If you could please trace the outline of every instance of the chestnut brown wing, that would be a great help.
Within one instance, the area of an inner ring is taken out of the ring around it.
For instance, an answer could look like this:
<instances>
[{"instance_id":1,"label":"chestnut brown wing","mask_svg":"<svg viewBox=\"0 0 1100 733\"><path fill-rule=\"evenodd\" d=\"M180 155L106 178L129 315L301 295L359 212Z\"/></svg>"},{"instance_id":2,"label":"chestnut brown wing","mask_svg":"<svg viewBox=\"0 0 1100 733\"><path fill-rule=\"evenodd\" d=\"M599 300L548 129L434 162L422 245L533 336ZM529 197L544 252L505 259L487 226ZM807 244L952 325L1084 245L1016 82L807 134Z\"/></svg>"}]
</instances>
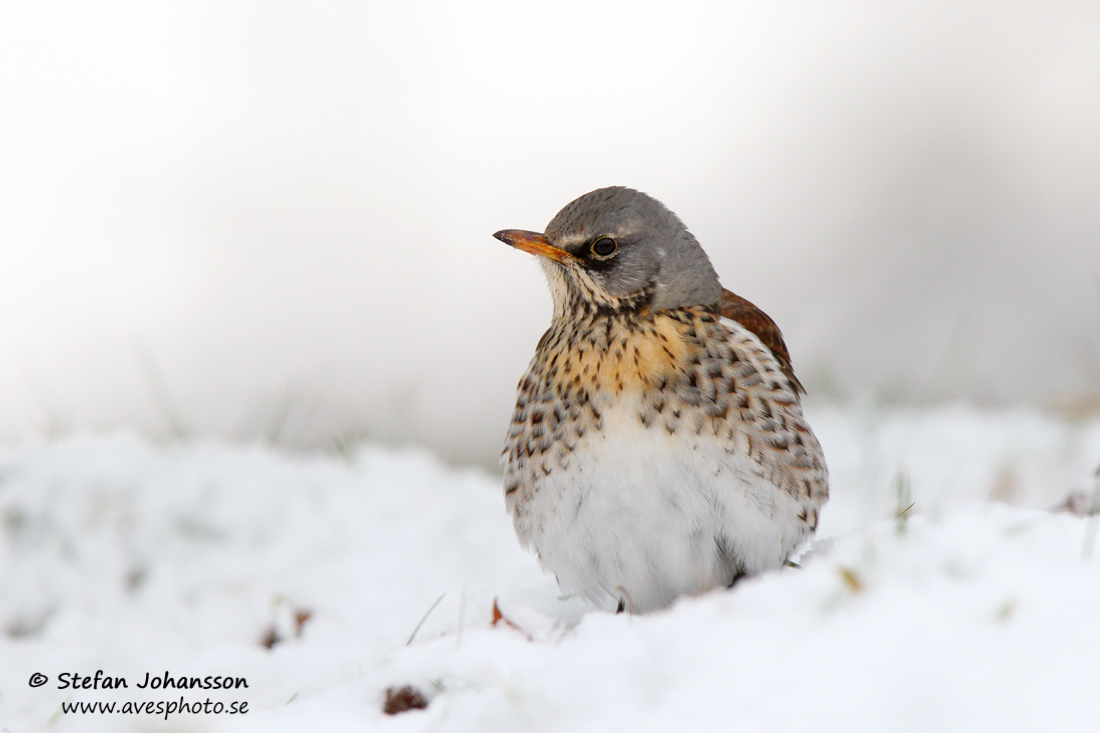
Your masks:
<instances>
[{"instance_id":1,"label":"chestnut brown wing","mask_svg":"<svg viewBox=\"0 0 1100 733\"><path fill-rule=\"evenodd\" d=\"M748 300L725 289L724 288L720 305L720 315L735 321L750 331L770 350L777 360L783 373L787 378L796 393L804 393L805 390L793 372L788 351L779 328L769 316Z\"/></svg>"}]
</instances>

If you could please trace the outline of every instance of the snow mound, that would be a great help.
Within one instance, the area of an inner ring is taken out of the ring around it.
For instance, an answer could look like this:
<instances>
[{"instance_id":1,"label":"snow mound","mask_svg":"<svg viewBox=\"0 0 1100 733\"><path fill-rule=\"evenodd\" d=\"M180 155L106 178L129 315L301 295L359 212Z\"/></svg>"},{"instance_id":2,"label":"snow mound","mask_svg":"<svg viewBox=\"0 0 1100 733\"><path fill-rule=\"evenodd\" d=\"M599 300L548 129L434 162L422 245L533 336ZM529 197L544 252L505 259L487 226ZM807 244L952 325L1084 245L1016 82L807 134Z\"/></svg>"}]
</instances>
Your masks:
<instances>
[{"instance_id":1,"label":"snow mound","mask_svg":"<svg viewBox=\"0 0 1100 733\"><path fill-rule=\"evenodd\" d=\"M1095 730L1100 667L1100 558L1095 515L1087 516L1100 462L1100 423L1062 423L1027 413L984 414L960 409L917 413L825 411L810 415L831 463L833 494L816 543L795 568L742 582L735 589L683 600L667 611L641 617L590 612L579 599L561 599L556 585L516 544L495 477L447 468L421 453L364 448L349 458L296 458L262 449L200 444L158 447L128 435L72 439L0 453L0 724L9 731L244 730L266 731L408 729L578 731L690 729L796 731ZM168 715L63 711L69 703L248 702L247 713L178 712ZM247 689L138 689L137 682L167 673L175 679L219 675L247 679ZM389 717L382 712L385 690L410 684L426 698L427 708ZM63 674L96 674L127 680L127 688L57 689ZM50 678L39 688L28 683L36 672ZM494 625L494 599L505 617Z\"/></svg>"}]
</instances>

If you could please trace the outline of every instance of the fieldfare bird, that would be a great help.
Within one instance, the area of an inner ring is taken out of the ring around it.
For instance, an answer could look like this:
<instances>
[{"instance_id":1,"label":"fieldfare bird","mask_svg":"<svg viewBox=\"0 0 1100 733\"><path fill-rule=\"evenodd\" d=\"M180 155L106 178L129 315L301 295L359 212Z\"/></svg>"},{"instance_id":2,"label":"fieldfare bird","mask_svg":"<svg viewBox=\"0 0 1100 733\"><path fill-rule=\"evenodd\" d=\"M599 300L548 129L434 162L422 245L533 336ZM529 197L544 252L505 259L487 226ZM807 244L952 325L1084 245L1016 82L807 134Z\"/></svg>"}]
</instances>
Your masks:
<instances>
[{"instance_id":1,"label":"fieldfare bird","mask_svg":"<svg viewBox=\"0 0 1100 733\"><path fill-rule=\"evenodd\" d=\"M532 549L564 590L580 594L600 608L644 612L670 605L677 597L731 585L742 577L783 566L792 552L813 534L829 487L823 451L802 414L799 384L778 326L755 305L723 288L705 252L676 215L653 197L626 187L608 187L589 192L565 206L541 233L506 229L493 235L514 248L539 256L553 297L553 317L518 388L517 401L502 458L506 502L521 544Z\"/></svg>"}]
</instances>

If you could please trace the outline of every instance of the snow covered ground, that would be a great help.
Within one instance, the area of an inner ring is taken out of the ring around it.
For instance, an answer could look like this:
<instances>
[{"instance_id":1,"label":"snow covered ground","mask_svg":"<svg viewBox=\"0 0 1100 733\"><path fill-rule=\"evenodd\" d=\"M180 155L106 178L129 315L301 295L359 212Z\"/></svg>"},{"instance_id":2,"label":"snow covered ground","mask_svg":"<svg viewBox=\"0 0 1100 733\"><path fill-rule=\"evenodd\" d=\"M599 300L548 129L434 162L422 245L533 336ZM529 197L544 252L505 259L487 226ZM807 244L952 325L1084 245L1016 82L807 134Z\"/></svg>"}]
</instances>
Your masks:
<instances>
[{"instance_id":1,"label":"snow covered ground","mask_svg":"<svg viewBox=\"0 0 1100 733\"><path fill-rule=\"evenodd\" d=\"M208 444L157 446L128 435L72 438L0 452L0 729L8 731L337 731L392 730L1089 731L1100 730L1100 559L1095 516L1086 516L1099 480L1100 421L1065 423L1025 412L982 413L962 408L908 413L822 408L810 412L830 462L833 498L822 517L818 540L801 565L643 617L589 612L578 599L561 599L555 585L516 544L496 477L445 467L422 453L363 448L344 459L293 457L264 449ZM247 713L66 713L63 703L195 703L248 704ZM243 676L247 689L140 689L136 684L167 672L174 677ZM387 717L382 711L385 689L412 684L428 698L428 708ZM128 682L126 689L57 689L63 673L94 676L97 670ZM494 598L516 628L492 623ZM49 678L41 687L29 686L35 673Z\"/></svg>"}]
</instances>

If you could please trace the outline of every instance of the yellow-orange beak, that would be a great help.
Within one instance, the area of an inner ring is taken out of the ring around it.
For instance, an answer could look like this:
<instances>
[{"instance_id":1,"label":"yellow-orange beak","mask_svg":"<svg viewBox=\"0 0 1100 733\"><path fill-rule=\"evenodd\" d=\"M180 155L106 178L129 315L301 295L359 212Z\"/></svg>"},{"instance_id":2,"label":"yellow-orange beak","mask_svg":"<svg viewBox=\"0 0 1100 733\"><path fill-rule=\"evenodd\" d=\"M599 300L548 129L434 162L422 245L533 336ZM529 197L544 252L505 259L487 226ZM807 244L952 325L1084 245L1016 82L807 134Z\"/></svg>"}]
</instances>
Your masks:
<instances>
[{"instance_id":1,"label":"yellow-orange beak","mask_svg":"<svg viewBox=\"0 0 1100 733\"><path fill-rule=\"evenodd\" d=\"M493 236L503 242L517 249L536 255L544 257L563 264L577 259L573 254L552 245L543 234L529 231L514 229L497 231Z\"/></svg>"}]
</instances>

